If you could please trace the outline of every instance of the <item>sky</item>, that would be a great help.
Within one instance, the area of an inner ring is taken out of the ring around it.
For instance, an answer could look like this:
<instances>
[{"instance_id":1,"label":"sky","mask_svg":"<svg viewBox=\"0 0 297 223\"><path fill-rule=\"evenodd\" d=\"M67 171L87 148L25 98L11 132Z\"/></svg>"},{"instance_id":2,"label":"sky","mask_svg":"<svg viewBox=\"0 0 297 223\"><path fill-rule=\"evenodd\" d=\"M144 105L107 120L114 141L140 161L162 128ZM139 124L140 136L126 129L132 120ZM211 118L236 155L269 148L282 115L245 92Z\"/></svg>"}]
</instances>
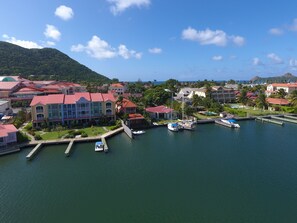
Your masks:
<instances>
[{"instance_id":1,"label":"sky","mask_svg":"<svg viewBox=\"0 0 297 223\"><path fill-rule=\"evenodd\" d=\"M172 78L182 81L215 80L248 80L257 75L263 77L282 75L288 72L297 75L297 0L251 0L247 1L231 0L89 0L82 1L76 0L59 1L55 0L0 0L0 40L16 44L26 48L40 48L49 47L58 49L80 63L101 74L111 78L117 78L122 81L163 81Z\"/></svg>"}]
</instances>

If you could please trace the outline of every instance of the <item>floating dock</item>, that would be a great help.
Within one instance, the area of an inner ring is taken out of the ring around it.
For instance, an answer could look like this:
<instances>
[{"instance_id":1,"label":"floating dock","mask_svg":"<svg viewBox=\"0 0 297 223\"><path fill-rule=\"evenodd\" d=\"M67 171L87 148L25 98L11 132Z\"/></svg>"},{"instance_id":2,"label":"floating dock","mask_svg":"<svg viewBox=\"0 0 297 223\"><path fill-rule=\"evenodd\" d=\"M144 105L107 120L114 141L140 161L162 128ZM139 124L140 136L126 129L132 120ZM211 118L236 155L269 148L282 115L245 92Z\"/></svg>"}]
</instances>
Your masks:
<instances>
[{"instance_id":1,"label":"floating dock","mask_svg":"<svg viewBox=\"0 0 297 223\"><path fill-rule=\"evenodd\" d=\"M44 143L39 143L39 144L35 146L27 156L26 155L27 160L31 160L34 156L34 155L38 154L37 153L41 148L43 144Z\"/></svg>"},{"instance_id":2,"label":"floating dock","mask_svg":"<svg viewBox=\"0 0 297 223\"><path fill-rule=\"evenodd\" d=\"M75 140L71 140L66 150L65 151L65 155L68 157L70 154L74 141Z\"/></svg>"},{"instance_id":3,"label":"floating dock","mask_svg":"<svg viewBox=\"0 0 297 223\"><path fill-rule=\"evenodd\" d=\"M257 117L256 120L260 120L259 121L271 123L283 126L285 124L283 122L274 120L267 118L263 118Z\"/></svg>"},{"instance_id":4,"label":"floating dock","mask_svg":"<svg viewBox=\"0 0 297 223\"><path fill-rule=\"evenodd\" d=\"M271 116L272 119L276 119L276 120L288 122L292 123L297 124L297 120L291 119L292 118L288 119L290 118L284 118L276 116Z\"/></svg>"},{"instance_id":5,"label":"floating dock","mask_svg":"<svg viewBox=\"0 0 297 223\"><path fill-rule=\"evenodd\" d=\"M297 117L292 115L284 115L284 118L292 119L297 120Z\"/></svg>"}]
</instances>

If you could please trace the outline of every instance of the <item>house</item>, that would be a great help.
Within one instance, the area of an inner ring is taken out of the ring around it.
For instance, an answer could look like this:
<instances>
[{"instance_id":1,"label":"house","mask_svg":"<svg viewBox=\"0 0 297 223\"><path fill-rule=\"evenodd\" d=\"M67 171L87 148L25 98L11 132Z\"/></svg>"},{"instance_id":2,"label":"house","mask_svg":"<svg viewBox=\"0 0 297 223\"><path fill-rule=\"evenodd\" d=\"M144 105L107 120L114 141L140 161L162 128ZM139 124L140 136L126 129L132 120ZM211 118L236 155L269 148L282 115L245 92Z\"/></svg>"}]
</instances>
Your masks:
<instances>
[{"instance_id":1,"label":"house","mask_svg":"<svg viewBox=\"0 0 297 223\"><path fill-rule=\"evenodd\" d=\"M2 125L0 123L0 146L7 146L8 144L17 142L17 138L16 134L18 131L14 125L10 124Z\"/></svg>"},{"instance_id":2,"label":"house","mask_svg":"<svg viewBox=\"0 0 297 223\"><path fill-rule=\"evenodd\" d=\"M271 105L277 105L286 106L290 104L290 103L287 99L277 98L266 98L267 103L269 103Z\"/></svg>"},{"instance_id":3,"label":"house","mask_svg":"<svg viewBox=\"0 0 297 223\"><path fill-rule=\"evenodd\" d=\"M132 114L136 113L136 110L137 106L131 101L125 98L122 98L124 99L120 102L118 101L116 105L117 114L118 113L123 112L125 114Z\"/></svg>"},{"instance_id":4,"label":"house","mask_svg":"<svg viewBox=\"0 0 297 223\"><path fill-rule=\"evenodd\" d=\"M297 90L297 83L275 83L267 85L267 87L265 93L268 98L271 94L278 92L277 91L281 89L282 89L288 94L292 93L292 91Z\"/></svg>"},{"instance_id":5,"label":"house","mask_svg":"<svg viewBox=\"0 0 297 223\"><path fill-rule=\"evenodd\" d=\"M128 118L126 122L126 125L130 128L136 129L139 128L143 128L148 126L148 124L145 118L140 114L129 114Z\"/></svg>"},{"instance_id":6,"label":"house","mask_svg":"<svg viewBox=\"0 0 297 223\"><path fill-rule=\"evenodd\" d=\"M117 95L123 95L126 91L126 86L124 84L120 83L113 83L115 84L111 84L109 87L109 92L112 93L113 93Z\"/></svg>"},{"instance_id":7,"label":"house","mask_svg":"<svg viewBox=\"0 0 297 223\"><path fill-rule=\"evenodd\" d=\"M108 120L112 121L115 120L115 99L112 94L92 93L84 92L82 93L76 93L72 95L67 95L61 94L42 96L35 96L30 104L31 108L32 120L34 126L39 126L43 123L46 122L51 125L58 124L69 124L76 123L83 124L81 123L99 122L103 120Z\"/></svg>"},{"instance_id":8,"label":"house","mask_svg":"<svg viewBox=\"0 0 297 223\"><path fill-rule=\"evenodd\" d=\"M149 107L145 109L149 114L152 119L158 119L156 120L163 119L175 119L177 116L176 112L172 109L162 105L162 106L153 107Z\"/></svg>"},{"instance_id":9,"label":"house","mask_svg":"<svg viewBox=\"0 0 297 223\"><path fill-rule=\"evenodd\" d=\"M233 89L229 89L221 86L212 86L210 90L210 97L217 102L222 103L229 103L234 102L236 98L235 96L235 92ZM188 96L188 98L192 99L195 94L199 96L199 97L203 97L205 98L207 94L207 88L205 87L203 87L191 92Z\"/></svg>"}]
</instances>

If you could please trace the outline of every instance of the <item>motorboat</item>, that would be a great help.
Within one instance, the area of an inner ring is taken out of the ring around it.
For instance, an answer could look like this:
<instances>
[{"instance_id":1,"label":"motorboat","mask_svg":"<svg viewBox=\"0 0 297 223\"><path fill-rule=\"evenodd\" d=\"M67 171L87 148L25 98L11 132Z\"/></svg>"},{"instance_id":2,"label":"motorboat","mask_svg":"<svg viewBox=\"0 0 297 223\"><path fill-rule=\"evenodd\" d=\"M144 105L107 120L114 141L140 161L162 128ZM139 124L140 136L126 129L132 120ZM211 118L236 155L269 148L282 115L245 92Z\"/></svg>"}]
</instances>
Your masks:
<instances>
[{"instance_id":1,"label":"motorboat","mask_svg":"<svg viewBox=\"0 0 297 223\"><path fill-rule=\"evenodd\" d=\"M227 124L234 128L240 128L240 125L234 122L236 121L233 119L221 119L222 122Z\"/></svg>"},{"instance_id":2,"label":"motorboat","mask_svg":"<svg viewBox=\"0 0 297 223\"><path fill-rule=\"evenodd\" d=\"M104 143L101 141L99 141L95 143L95 152L99 152L104 151Z\"/></svg>"},{"instance_id":3,"label":"motorboat","mask_svg":"<svg viewBox=\"0 0 297 223\"><path fill-rule=\"evenodd\" d=\"M195 128L194 122L190 120L184 120L180 122L179 121L180 128L187 130L194 130Z\"/></svg>"},{"instance_id":4,"label":"motorboat","mask_svg":"<svg viewBox=\"0 0 297 223\"><path fill-rule=\"evenodd\" d=\"M135 135L140 135L145 133L145 131L141 130L137 131L133 131L131 132Z\"/></svg>"},{"instance_id":5,"label":"motorboat","mask_svg":"<svg viewBox=\"0 0 297 223\"><path fill-rule=\"evenodd\" d=\"M168 123L168 125L167 126L170 131L177 132L179 131L179 127L178 123Z\"/></svg>"}]
</instances>

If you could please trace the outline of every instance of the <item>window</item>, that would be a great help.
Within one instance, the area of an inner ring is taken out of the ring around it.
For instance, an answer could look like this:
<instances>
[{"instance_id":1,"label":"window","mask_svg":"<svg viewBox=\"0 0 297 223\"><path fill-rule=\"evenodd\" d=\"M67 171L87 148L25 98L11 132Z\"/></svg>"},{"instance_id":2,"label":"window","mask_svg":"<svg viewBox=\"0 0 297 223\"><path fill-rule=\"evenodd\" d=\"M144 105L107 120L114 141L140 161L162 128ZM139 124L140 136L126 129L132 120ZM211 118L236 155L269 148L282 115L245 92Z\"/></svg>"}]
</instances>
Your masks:
<instances>
[{"instance_id":1,"label":"window","mask_svg":"<svg viewBox=\"0 0 297 223\"><path fill-rule=\"evenodd\" d=\"M43 120L44 119L44 115L42 114L37 114L37 120Z\"/></svg>"},{"instance_id":2,"label":"window","mask_svg":"<svg viewBox=\"0 0 297 223\"><path fill-rule=\"evenodd\" d=\"M36 109L36 113L43 113L43 107L41 106L37 106Z\"/></svg>"},{"instance_id":3,"label":"window","mask_svg":"<svg viewBox=\"0 0 297 223\"><path fill-rule=\"evenodd\" d=\"M107 109L106 111L106 115L112 115L112 110L111 109Z\"/></svg>"},{"instance_id":4,"label":"window","mask_svg":"<svg viewBox=\"0 0 297 223\"><path fill-rule=\"evenodd\" d=\"M109 102L107 103L106 104L106 108L109 109L111 108L111 103Z\"/></svg>"}]
</instances>

